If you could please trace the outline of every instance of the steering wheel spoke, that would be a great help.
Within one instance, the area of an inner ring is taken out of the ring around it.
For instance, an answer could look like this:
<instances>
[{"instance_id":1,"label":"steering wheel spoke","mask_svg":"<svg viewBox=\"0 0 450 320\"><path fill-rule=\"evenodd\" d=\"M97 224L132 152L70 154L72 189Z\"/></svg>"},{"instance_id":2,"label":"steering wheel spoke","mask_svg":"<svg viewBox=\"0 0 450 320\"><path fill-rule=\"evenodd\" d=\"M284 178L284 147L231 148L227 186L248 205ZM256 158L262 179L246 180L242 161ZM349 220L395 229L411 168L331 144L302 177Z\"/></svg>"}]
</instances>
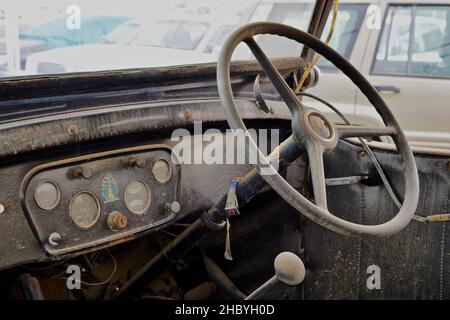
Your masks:
<instances>
[{"instance_id":1,"label":"steering wheel spoke","mask_svg":"<svg viewBox=\"0 0 450 320\"><path fill-rule=\"evenodd\" d=\"M375 127L353 126L336 126L336 130L339 138L363 137L368 138L380 136L393 136L397 135L397 130L393 127Z\"/></svg>"},{"instance_id":2,"label":"steering wheel spoke","mask_svg":"<svg viewBox=\"0 0 450 320\"><path fill-rule=\"evenodd\" d=\"M308 144L307 149L309 161L312 182L314 194L315 204L325 210L328 210L327 202L325 174L323 158L323 152L322 147L317 143L313 142Z\"/></svg>"},{"instance_id":3,"label":"steering wheel spoke","mask_svg":"<svg viewBox=\"0 0 450 320\"><path fill-rule=\"evenodd\" d=\"M287 105L292 115L294 115L305 108L303 106L297 97L281 75L268 58L256 42L253 37L251 37L244 40L252 52L256 59L263 69L270 80L280 95Z\"/></svg>"}]
</instances>

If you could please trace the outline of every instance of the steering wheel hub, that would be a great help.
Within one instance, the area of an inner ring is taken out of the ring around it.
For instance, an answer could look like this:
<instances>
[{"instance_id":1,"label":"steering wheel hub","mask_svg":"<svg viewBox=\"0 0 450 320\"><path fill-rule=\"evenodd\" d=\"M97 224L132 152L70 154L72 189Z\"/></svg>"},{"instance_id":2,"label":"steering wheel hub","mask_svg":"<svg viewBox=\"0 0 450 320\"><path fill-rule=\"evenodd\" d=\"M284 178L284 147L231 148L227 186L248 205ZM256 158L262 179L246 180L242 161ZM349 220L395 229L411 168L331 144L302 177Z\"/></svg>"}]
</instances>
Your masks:
<instances>
[{"instance_id":1,"label":"steering wheel hub","mask_svg":"<svg viewBox=\"0 0 450 320\"><path fill-rule=\"evenodd\" d=\"M321 139L326 140L330 139L332 136L332 130L329 125L327 121L319 115L314 114L310 114L308 118L308 122L311 128Z\"/></svg>"},{"instance_id":2,"label":"steering wheel hub","mask_svg":"<svg viewBox=\"0 0 450 320\"><path fill-rule=\"evenodd\" d=\"M330 120L318 111L309 107L308 109L300 112L299 121L294 120L293 127L293 133L297 141L302 141L308 144L308 141L313 142L321 146L324 151L334 149L338 142L335 126ZM292 118L296 120L296 117Z\"/></svg>"}]
</instances>

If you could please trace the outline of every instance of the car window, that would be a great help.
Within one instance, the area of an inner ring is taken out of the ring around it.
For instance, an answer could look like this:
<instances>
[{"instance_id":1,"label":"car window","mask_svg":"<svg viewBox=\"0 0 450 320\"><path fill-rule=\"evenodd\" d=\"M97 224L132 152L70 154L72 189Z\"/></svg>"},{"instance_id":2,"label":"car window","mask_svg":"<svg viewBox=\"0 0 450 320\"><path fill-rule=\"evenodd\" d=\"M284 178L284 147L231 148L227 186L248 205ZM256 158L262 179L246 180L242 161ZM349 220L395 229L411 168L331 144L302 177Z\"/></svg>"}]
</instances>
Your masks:
<instances>
[{"instance_id":1,"label":"car window","mask_svg":"<svg viewBox=\"0 0 450 320\"><path fill-rule=\"evenodd\" d=\"M358 34L364 19L364 16L368 6L365 4L343 4L339 6L337 21L333 35L330 42L330 46L346 58L349 59ZM335 68L326 58L321 58L317 65L321 68ZM322 36L322 40L325 40L332 20L332 15L330 15L328 19Z\"/></svg>"},{"instance_id":2,"label":"car window","mask_svg":"<svg viewBox=\"0 0 450 320\"><path fill-rule=\"evenodd\" d=\"M373 73L382 74L437 77L450 77L450 6L434 5L435 6L415 5L390 6L386 18L386 22L379 43L373 67Z\"/></svg>"}]
</instances>

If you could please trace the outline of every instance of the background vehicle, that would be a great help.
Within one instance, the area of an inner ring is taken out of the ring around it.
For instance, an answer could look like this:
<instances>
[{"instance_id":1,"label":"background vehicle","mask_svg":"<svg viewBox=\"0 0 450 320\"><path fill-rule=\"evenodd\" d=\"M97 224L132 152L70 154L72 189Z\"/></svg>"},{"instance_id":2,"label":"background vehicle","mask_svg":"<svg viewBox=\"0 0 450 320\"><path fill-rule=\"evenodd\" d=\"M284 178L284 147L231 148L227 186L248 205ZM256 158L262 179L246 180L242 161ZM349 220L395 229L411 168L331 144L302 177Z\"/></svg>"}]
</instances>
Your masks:
<instances>
[{"instance_id":1,"label":"background vehicle","mask_svg":"<svg viewBox=\"0 0 450 320\"><path fill-rule=\"evenodd\" d=\"M251 2L235 9L224 4L217 7L206 5L195 8L190 7L174 10L163 11L153 22L147 22L137 19L125 22L103 38L106 44L89 46L79 46L47 51L31 56L27 65L27 73L51 73L134 68L140 66L154 67L178 64L182 61L186 63L204 63L216 60L223 41L234 29L247 22L265 20L290 24L305 30L311 18L312 2L284 1L266 1ZM258 36L258 42L271 57L296 56L301 49L301 45L294 43L285 39L262 36ZM245 46L241 46L234 56L235 59L248 59L252 57L251 53Z\"/></svg>"},{"instance_id":2,"label":"background vehicle","mask_svg":"<svg viewBox=\"0 0 450 320\"><path fill-rule=\"evenodd\" d=\"M27 57L32 54L38 52L47 50L48 48L47 44L43 41L35 39L26 40L20 41L19 47L20 67L24 70ZM4 12L0 9L0 77L3 73L7 66L7 46L5 24L5 17ZM19 21L19 32L24 32L32 27L28 24Z\"/></svg>"},{"instance_id":3,"label":"background vehicle","mask_svg":"<svg viewBox=\"0 0 450 320\"><path fill-rule=\"evenodd\" d=\"M411 144L415 146L450 149L450 125L441 119L450 117L449 103L450 99L450 64L449 59L450 27L450 1L435 1L431 4L425 1L353 1L342 1L339 24L342 28L336 30L331 45L350 60L375 85L402 125ZM356 125L373 125L379 123L379 118L363 95L339 72L323 60L319 63L322 73L321 84L312 91L331 101L348 115ZM374 14L379 14L380 20L380 28L368 26L373 22ZM379 11L370 10L374 5L378 6ZM311 103L320 108L316 103Z\"/></svg>"},{"instance_id":4,"label":"background vehicle","mask_svg":"<svg viewBox=\"0 0 450 320\"><path fill-rule=\"evenodd\" d=\"M27 64L27 71L31 73L53 73L70 72L86 70L92 71L99 70L137 68L142 66L151 67L158 67L178 64L182 61L187 64L212 61L217 53L207 47L215 41L216 34L230 27L223 24L219 16L211 17L192 15L178 15L176 19L161 19L156 21L144 23L136 20L121 25L103 38L104 44L88 45L83 45L72 47L65 47L39 53L29 57ZM238 25L238 16L235 21L230 21L226 23L233 23L231 27Z\"/></svg>"},{"instance_id":5,"label":"background vehicle","mask_svg":"<svg viewBox=\"0 0 450 320\"><path fill-rule=\"evenodd\" d=\"M82 27L78 30L68 29L66 25L68 19L64 18L57 19L35 26L19 23L19 48L20 64L19 68L23 71L26 67L26 62L29 56L35 53L45 51L49 49L69 46L102 42L104 36L117 26L130 18L118 16L105 16L83 15L80 21ZM0 69L4 70L2 74L7 74L14 75L14 72L21 74L23 73L20 71L7 72L7 45L5 37L4 19L0 18Z\"/></svg>"},{"instance_id":6,"label":"background vehicle","mask_svg":"<svg viewBox=\"0 0 450 320\"><path fill-rule=\"evenodd\" d=\"M102 41L104 36L106 35L123 22L129 19L128 17L118 16L105 16L81 15L80 20L80 29L69 29L67 26L67 18L60 18L28 29L20 33L20 39L27 40L40 40L46 42L49 49L63 47L78 45L98 43Z\"/></svg>"}]
</instances>

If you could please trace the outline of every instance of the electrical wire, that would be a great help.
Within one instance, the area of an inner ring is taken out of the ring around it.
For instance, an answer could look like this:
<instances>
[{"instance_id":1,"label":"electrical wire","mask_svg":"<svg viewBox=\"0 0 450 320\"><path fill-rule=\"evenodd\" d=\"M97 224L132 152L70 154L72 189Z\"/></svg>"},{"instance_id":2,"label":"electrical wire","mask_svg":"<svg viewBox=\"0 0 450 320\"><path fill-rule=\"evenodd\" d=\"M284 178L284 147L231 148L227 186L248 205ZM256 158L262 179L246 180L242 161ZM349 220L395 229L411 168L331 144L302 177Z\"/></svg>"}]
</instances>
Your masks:
<instances>
[{"instance_id":1,"label":"electrical wire","mask_svg":"<svg viewBox=\"0 0 450 320\"><path fill-rule=\"evenodd\" d=\"M100 282L87 282L79 280L75 280L78 281L82 284L88 286L97 286L106 284L110 282L113 277L116 273L117 269L117 262L115 258L107 248L106 251L111 258L111 259L113 263L113 269L111 272L110 276L106 279ZM67 280L70 278L59 278L60 275L66 273L65 270L64 272L56 275L52 277L52 279L59 280Z\"/></svg>"},{"instance_id":2,"label":"electrical wire","mask_svg":"<svg viewBox=\"0 0 450 320\"><path fill-rule=\"evenodd\" d=\"M306 68L302 75L299 82L297 82L294 92L297 93L302 89L303 85L311 71L318 62L321 57L321 55L317 53L314 59L310 65ZM339 5L339 0L334 0L333 13L332 21L331 24L325 43L328 45L331 40L332 36L334 32L336 23L337 21L337 17Z\"/></svg>"}]
</instances>

